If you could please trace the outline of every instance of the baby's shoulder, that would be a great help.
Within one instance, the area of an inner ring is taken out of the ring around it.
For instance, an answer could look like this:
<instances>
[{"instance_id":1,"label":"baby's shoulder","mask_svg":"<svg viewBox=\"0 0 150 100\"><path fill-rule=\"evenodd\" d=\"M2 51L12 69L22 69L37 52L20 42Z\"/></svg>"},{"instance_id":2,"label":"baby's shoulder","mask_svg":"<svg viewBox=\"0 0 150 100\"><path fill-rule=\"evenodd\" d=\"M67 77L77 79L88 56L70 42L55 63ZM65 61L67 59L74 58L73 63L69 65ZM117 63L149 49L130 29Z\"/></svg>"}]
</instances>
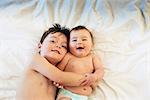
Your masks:
<instances>
[{"instance_id":1,"label":"baby's shoulder","mask_svg":"<svg viewBox=\"0 0 150 100\"><path fill-rule=\"evenodd\" d=\"M92 57L97 56L93 53L91 53L90 52L89 57L90 57L94 58Z\"/></svg>"},{"instance_id":2,"label":"baby's shoulder","mask_svg":"<svg viewBox=\"0 0 150 100\"><path fill-rule=\"evenodd\" d=\"M97 58L95 59L99 58L96 54L92 53L91 52L90 57L93 59Z\"/></svg>"}]
</instances>

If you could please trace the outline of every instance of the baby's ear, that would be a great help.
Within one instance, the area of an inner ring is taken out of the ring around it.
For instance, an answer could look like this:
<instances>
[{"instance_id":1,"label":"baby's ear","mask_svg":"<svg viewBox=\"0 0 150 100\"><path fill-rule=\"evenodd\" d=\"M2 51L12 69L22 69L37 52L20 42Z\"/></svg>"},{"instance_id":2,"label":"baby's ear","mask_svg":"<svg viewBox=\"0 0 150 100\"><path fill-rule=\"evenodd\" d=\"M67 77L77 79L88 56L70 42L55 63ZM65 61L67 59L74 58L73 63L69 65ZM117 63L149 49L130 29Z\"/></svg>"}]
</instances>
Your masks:
<instances>
[{"instance_id":1,"label":"baby's ear","mask_svg":"<svg viewBox=\"0 0 150 100\"><path fill-rule=\"evenodd\" d=\"M38 51L40 52L42 44L40 43L38 43Z\"/></svg>"},{"instance_id":2,"label":"baby's ear","mask_svg":"<svg viewBox=\"0 0 150 100\"><path fill-rule=\"evenodd\" d=\"M39 43L38 44L38 50L39 54L41 50L41 45L43 44Z\"/></svg>"},{"instance_id":3,"label":"baby's ear","mask_svg":"<svg viewBox=\"0 0 150 100\"><path fill-rule=\"evenodd\" d=\"M40 49L42 44L40 43L38 43L38 48Z\"/></svg>"}]
</instances>

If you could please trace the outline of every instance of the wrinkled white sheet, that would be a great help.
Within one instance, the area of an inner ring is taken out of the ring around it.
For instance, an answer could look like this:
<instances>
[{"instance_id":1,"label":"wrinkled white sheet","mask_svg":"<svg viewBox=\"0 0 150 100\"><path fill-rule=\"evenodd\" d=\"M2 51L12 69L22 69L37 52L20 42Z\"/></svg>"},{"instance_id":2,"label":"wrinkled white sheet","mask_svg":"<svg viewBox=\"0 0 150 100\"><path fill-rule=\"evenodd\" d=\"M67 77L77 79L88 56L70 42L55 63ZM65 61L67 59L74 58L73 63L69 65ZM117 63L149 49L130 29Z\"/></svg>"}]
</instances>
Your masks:
<instances>
[{"instance_id":1,"label":"wrinkled white sheet","mask_svg":"<svg viewBox=\"0 0 150 100\"><path fill-rule=\"evenodd\" d=\"M16 90L18 81L25 68L30 62L31 58L35 51L38 42L43 32L48 28L54 23L59 23L68 27L71 28L77 25L84 25L91 29L94 35L95 39L95 45L94 50L101 58L105 67L105 74L103 82L99 85L95 92L89 98L89 100L149 100L150 96L150 30L150 0L1 0L0 3L0 100L15 100L15 90Z\"/></svg>"}]
</instances>

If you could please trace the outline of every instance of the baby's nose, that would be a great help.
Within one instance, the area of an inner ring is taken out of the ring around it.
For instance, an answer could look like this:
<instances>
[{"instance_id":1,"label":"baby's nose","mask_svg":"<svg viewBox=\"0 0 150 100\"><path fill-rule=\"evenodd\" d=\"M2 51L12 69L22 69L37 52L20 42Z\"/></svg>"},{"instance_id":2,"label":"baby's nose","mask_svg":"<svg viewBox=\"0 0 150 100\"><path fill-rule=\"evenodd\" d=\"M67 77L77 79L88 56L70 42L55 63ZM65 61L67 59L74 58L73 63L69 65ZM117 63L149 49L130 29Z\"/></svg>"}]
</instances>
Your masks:
<instances>
[{"instance_id":1,"label":"baby's nose","mask_svg":"<svg viewBox=\"0 0 150 100\"><path fill-rule=\"evenodd\" d=\"M78 44L81 44L82 42L79 38L77 41Z\"/></svg>"},{"instance_id":2,"label":"baby's nose","mask_svg":"<svg viewBox=\"0 0 150 100\"><path fill-rule=\"evenodd\" d=\"M57 48L61 48L61 46L60 45L56 45Z\"/></svg>"}]
</instances>

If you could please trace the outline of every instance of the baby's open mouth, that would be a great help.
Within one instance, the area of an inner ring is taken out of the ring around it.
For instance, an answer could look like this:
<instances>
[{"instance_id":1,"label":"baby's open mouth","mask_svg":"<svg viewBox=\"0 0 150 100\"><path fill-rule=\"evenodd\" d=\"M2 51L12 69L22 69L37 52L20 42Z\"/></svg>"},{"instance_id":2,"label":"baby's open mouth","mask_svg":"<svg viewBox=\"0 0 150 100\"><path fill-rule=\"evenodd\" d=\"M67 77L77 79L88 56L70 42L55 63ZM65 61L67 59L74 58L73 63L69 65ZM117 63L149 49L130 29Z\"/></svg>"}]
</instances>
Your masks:
<instances>
[{"instance_id":1,"label":"baby's open mouth","mask_svg":"<svg viewBox=\"0 0 150 100\"><path fill-rule=\"evenodd\" d=\"M81 50L85 48L82 47L77 47L77 50Z\"/></svg>"}]
</instances>

